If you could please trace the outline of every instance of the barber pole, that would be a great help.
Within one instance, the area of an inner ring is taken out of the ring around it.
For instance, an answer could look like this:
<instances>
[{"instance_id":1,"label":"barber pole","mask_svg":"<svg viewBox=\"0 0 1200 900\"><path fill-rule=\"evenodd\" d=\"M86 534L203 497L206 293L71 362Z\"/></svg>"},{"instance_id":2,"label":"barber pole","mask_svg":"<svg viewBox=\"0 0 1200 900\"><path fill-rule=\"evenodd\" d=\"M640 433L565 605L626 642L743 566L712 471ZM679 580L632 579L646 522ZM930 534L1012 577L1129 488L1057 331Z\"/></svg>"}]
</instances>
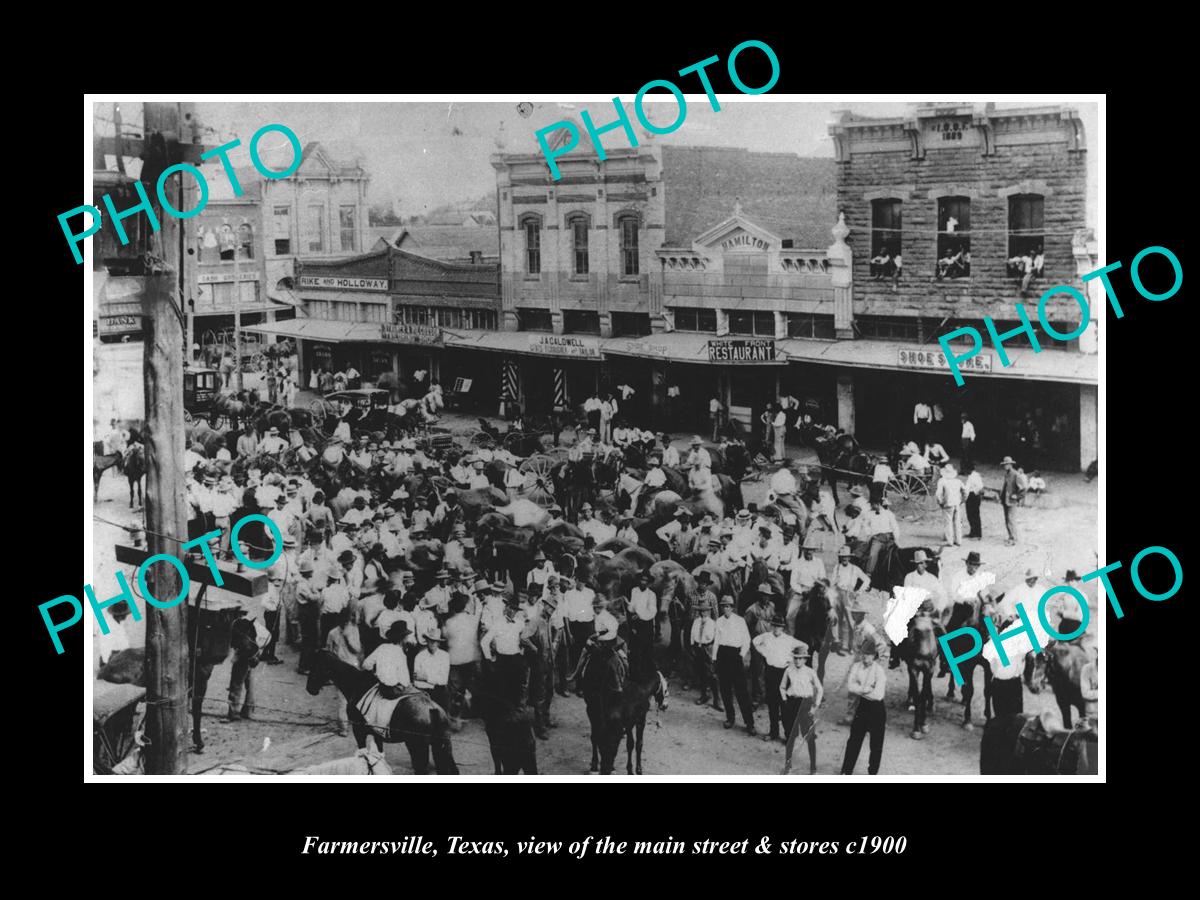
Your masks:
<instances>
[{"instance_id":1,"label":"barber pole","mask_svg":"<svg viewBox=\"0 0 1200 900\"><path fill-rule=\"evenodd\" d=\"M567 402L565 380L565 371L561 368L555 368L553 371L553 403L556 408L566 408Z\"/></svg>"},{"instance_id":2,"label":"barber pole","mask_svg":"<svg viewBox=\"0 0 1200 900\"><path fill-rule=\"evenodd\" d=\"M519 397L518 382L518 368L515 360L505 360L503 366L502 399L506 402L516 401Z\"/></svg>"}]
</instances>

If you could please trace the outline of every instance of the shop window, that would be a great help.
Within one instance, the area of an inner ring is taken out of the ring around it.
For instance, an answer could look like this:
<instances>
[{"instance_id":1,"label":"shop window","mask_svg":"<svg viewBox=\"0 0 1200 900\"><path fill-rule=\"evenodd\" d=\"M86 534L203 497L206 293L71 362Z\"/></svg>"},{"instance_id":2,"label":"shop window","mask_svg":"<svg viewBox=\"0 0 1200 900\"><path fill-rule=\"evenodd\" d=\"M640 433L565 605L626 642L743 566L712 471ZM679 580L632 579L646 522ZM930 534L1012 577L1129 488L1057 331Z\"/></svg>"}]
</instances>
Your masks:
<instances>
[{"instance_id":1,"label":"shop window","mask_svg":"<svg viewBox=\"0 0 1200 900\"><path fill-rule=\"evenodd\" d=\"M563 312L563 334L585 334L600 335L599 313L595 312L574 310Z\"/></svg>"},{"instance_id":2,"label":"shop window","mask_svg":"<svg viewBox=\"0 0 1200 900\"><path fill-rule=\"evenodd\" d=\"M524 215L519 223L525 236L525 271L527 275L539 275L541 270L540 259L540 241L541 221L538 216L531 214Z\"/></svg>"},{"instance_id":3,"label":"shop window","mask_svg":"<svg viewBox=\"0 0 1200 900\"><path fill-rule=\"evenodd\" d=\"M572 236L573 260L572 273L577 276L586 276L589 271L589 229L590 223L585 213L575 213L567 217L566 224Z\"/></svg>"},{"instance_id":4,"label":"shop window","mask_svg":"<svg viewBox=\"0 0 1200 900\"><path fill-rule=\"evenodd\" d=\"M901 213L902 201L895 199L881 199L872 201L872 220L870 274L874 278L897 278L901 272Z\"/></svg>"},{"instance_id":5,"label":"shop window","mask_svg":"<svg viewBox=\"0 0 1200 900\"><path fill-rule=\"evenodd\" d=\"M388 312L386 304L363 304L363 321L374 323L383 323L388 321L387 316Z\"/></svg>"},{"instance_id":6,"label":"shop window","mask_svg":"<svg viewBox=\"0 0 1200 900\"><path fill-rule=\"evenodd\" d=\"M639 274L638 231L638 219L634 216L625 216L617 218L621 237L622 269L623 276L635 276Z\"/></svg>"},{"instance_id":7,"label":"shop window","mask_svg":"<svg viewBox=\"0 0 1200 900\"><path fill-rule=\"evenodd\" d=\"M462 328L462 310L455 308L439 308L435 309L436 324L440 327L447 328Z\"/></svg>"},{"instance_id":8,"label":"shop window","mask_svg":"<svg viewBox=\"0 0 1200 900\"><path fill-rule=\"evenodd\" d=\"M836 336L833 316L803 313L787 313L788 336L794 338L814 338L828 340L834 340Z\"/></svg>"},{"instance_id":9,"label":"shop window","mask_svg":"<svg viewBox=\"0 0 1200 900\"><path fill-rule=\"evenodd\" d=\"M1026 288L1032 279L1042 277L1044 266L1044 201L1041 195L1026 194L1010 196L1008 202L1008 250L1007 269L1009 277L1022 278L1022 288Z\"/></svg>"},{"instance_id":10,"label":"shop window","mask_svg":"<svg viewBox=\"0 0 1200 900\"><path fill-rule=\"evenodd\" d=\"M329 317L329 302L317 300L305 300L304 305L306 313L311 317L324 319Z\"/></svg>"},{"instance_id":11,"label":"shop window","mask_svg":"<svg viewBox=\"0 0 1200 900\"><path fill-rule=\"evenodd\" d=\"M553 325L550 310L532 309L520 309L517 311L519 331L553 332Z\"/></svg>"},{"instance_id":12,"label":"shop window","mask_svg":"<svg viewBox=\"0 0 1200 900\"><path fill-rule=\"evenodd\" d=\"M319 205L310 205L308 209L307 227L308 239L307 251L314 253L324 253L323 237L324 233L324 207Z\"/></svg>"},{"instance_id":13,"label":"shop window","mask_svg":"<svg viewBox=\"0 0 1200 900\"><path fill-rule=\"evenodd\" d=\"M407 324L418 325L426 325L430 324L430 313L429 308L420 306L404 306L399 314L403 316L402 321Z\"/></svg>"},{"instance_id":14,"label":"shop window","mask_svg":"<svg viewBox=\"0 0 1200 900\"><path fill-rule=\"evenodd\" d=\"M253 259L253 255L254 236L252 226L247 223L243 223L239 226L238 233L238 254L240 258L247 259Z\"/></svg>"},{"instance_id":15,"label":"shop window","mask_svg":"<svg viewBox=\"0 0 1200 900\"><path fill-rule=\"evenodd\" d=\"M769 337L775 337L775 318L773 312L741 311L730 311L728 315L729 323L729 334L734 335Z\"/></svg>"},{"instance_id":16,"label":"shop window","mask_svg":"<svg viewBox=\"0 0 1200 900\"><path fill-rule=\"evenodd\" d=\"M342 252L357 252L356 232L356 206L339 206L339 222L340 244Z\"/></svg>"},{"instance_id":17,"label":"shop window","mask_svg":"<svg viewBox=\"0 0 1200 900\"><path fill-rule=\"evenodd\" d=\"M857 316L854 320L854 327L859 337L868 339L900 341L918 343L921 339L921 324L919 318L875 316Z\"/></svg>"},{"instance_id":18,"label":"shop window","mask_svg":"<svg viewBox=\"0 0 1200 900\"><path fill-rule=\"evenodd\" d=\"M971 260L970 245L970 199L965 197L947 197L938 200L938 220L936 276L939 280L969 277Z\"/></svg>"},{"instance_id":19,"label":"shop window","mask_svg":"<svg viewBox=\"0 0 1200 900\"><path fill-rule=\"evenodd\" d=\"M674 311L675 315L675 330L685 332L717 333L717 314L715 309L676 307Z\"/></svg>"},{"instance_id":20,"label":"shop window","mask_svg":"<svg viewBox=\"0 0 1200 900\"><path fill-rule=\"evenodd\" d=\"M274 246L276 255L286 255L291 252L290 248L291 242L290 207L273 207Z\"/></svg>"},{"instance_id":21,"label":"shop window","mask_svg":"<svg viewBox=\"0 0 1200 900\"><path fill-rule=\"evenodd\" d=\"M496 330L496 313L492 310L461 309L462 319L462 327L475 330Z\"/></svg>"},{"instance_id":22,"label":"shop window","mask_svg":"<svg viewBox=\"0 0 1200 900\"><path fill-rule=\"evenodd\" d=\"M652 332L649 314L639 313L629 313L611 312L613 337L638 337L650 335Z\"/></svg>"}]
</instances>

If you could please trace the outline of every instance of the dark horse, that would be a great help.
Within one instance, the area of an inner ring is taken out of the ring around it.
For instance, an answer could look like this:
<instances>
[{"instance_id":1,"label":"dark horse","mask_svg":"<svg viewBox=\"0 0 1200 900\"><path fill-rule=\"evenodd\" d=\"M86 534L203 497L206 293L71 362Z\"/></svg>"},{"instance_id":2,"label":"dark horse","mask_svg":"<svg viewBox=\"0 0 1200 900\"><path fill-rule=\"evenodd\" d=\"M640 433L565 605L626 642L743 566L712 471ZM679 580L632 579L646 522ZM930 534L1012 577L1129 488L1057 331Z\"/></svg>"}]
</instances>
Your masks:
<instances>
[{"instance_id":1,"label":"dark horse","mask_svg":"<svg viewBox=\"0 0 1200 900\"><path fill-rule=\"evenodd\" d=\"M600 774L613 774L614 762L620 731L613 736L612 720L614 714L621 706L626 685L627 664L611 642L597 642L590 643L588 650L590 654L580 674L581 683L591 730L590 736L592 753L589 771L594 772L599 769Z\"/></svg>"},{"instance_id":2,"label":"dark horse","mask_svg":"<svg viewBox=\"0 0 1200 900\"><path fill-rule=\"evenodd\" d=\"M483 718L496 775L538 774L536 754L537 742L534 735L532 710L527 707L518 707L509 700L490 690L482 687L472 693L473 702Z\"/></svg>"},{"instance_id":3,"label":"dark horse","mask_svg":"<svg viewBox=\"0 0 1200 900\"><path fill-rule=\"evenodd\" d=\"M378 749L382 752L384 742L403 742L408 746L415 775L428 774L430 749L433 756L436 774L458 775L458 768L453 757L448 716L440 706L419 690L404 693L393 711L389 724L382 735L366 722L357 704L367 690L378 683L374 675L342 661L328 651L323 650L316 653L305 687L311 695L317 695L325 683L330 679L346 699L348 717L355 740L360 749L365 748L368 735L373 736Z\"/></svg>"},{"instance_id":4,"label":"dark horse","mask_svg":"<svg viewBox=\"0 0 1200 900\"><path fill-rule=\"evenodd\" d=\"M860 450L852 435L842 435L838 437L816 438L815 447L821 466L821 479L831 486L835 504L839 502L837 489L839 480L844 481L849 485L866 480L870 470L870 458L868 454Z\"/></svg>"},{"instance_id":5,"label":"dark horse","mask_svg":"<svg viewBox=\"0 0 1200 900\"><path fill-rule=\"evenodd\" d=\"M1093 775L1098 773L1097 733L1090 729L1075 729L1059 731L1047 730L1039 717L1027 714L997 716L985 725L980 748L980 774Z\"/></svg>"},{"instance_id":6,"label":"dark horse","mask_svg":"<svg viewBox=\"0 0 1200 900\"><path fill-rule=\"evenodd\" d=\"M919 740L930 731L926 717L934 711L934 701L932 688L933 672L938 659L939 650L932 618L919 612L910 622L908 636L897 646L897 656L907 664L909 680L908 709L915 712L912 738ZM918 692L918 676L920 676L921 686Z\"/></svg>"},{"instance_id":7,"label":"dark horse","mask_svg":"<svg viewBox=\"0 0 1200 900\"><path fill-rule=\"evenodd\" d=\"M836 627L836 613L829 598L828 585L823 581L818 581L800 597L800 604L795 617L794 636L808 645L813 657L818 659L817 673L819 680L823 681L829 648L824 642L824 637L829 627Z\"/></svg>"},{"instance_id":8,"label":"dark horse","mask_svg":"<svg viewBox=\"0 0 1200 900\"><path fill-rule=\"evenodd\" d=\"M1081 682L1082 669L1088 661L1088 651L1078 643L1054 641L1047 646L1044 652L1036 655L1034 660L1033 681L1027 677L1026 681L1035 694L1039 692L1042 680L1048 680L1054 692L1056 701L1061 713L1063 725L1067 728L1072 728L1072 706L1083 716L1087 713L1082 693Z\"/></svg>"},{"instance_id":9,"label":"dark horse","mask_svg":"<svg viewBox=\"0 0 1200 900\"><path fill-rule=\"evenodd\" d=\"M982 668L984 679L984 711L986 721L992 718L991 706L992 678L990 663L979 653L959 663L959 669L963 678L962 693L964 712L962 726L969 731L974 727L971 721L971 705L974 693L974 673L976 668ZM988 633L983 623L983 617L991 614L991 604L980 605L977 600L955 600L946 630L947 634L963 628L974 630L978 636L978 646L982 647L988 639ZM951 655L959 657L969 652L976 646L968 633L951 637L946 643ZM955 682L951 680L946 699L954 700Z\"/></svg>"},{"instance_id":10,"label":"dark horse","mask_svg":"<svg viewBox=\"0 0 1200 900\"><path fill-rule=\"evenodd\" d=\"M93 466L94 500L98 499L98 493L100 480L104 472L111 468L115 467L119 473L123 472L123 453L103 454L103 442L97 440L93 445Z\"/></svg>"},{"instance_id":11,"label":"dark horse","mask_svg":"<svg viewBox=\"0 0 1200 900\"><path fill-rule=\"evenodd\" d=\"M135 487L137 494L139 507L144 504L144 495L142 481L146 472L144 447L140 444L126 451L123 464L125 474L129 483L130 497L130 508L135 508L134 501Z\"/></svg>"},{"instance_id":12,"label":"dark horse","mask_svg":"<svg viewBox=\"0 0 1200 900\"><path fill-rule=\"evenodd\" d=\"M616 755L622 735L626 738L627 774L643 774L642 763L643 740L650 700L654 699L659 711L668 709L668 689L666 680L658 670L651 664L639 666L641 674L630 677L617 700L605 709L601 723L599 743L602 762L602 773L613 773ZM636 749L636 768L633 762Z\"/></svg>"}]
</instances>

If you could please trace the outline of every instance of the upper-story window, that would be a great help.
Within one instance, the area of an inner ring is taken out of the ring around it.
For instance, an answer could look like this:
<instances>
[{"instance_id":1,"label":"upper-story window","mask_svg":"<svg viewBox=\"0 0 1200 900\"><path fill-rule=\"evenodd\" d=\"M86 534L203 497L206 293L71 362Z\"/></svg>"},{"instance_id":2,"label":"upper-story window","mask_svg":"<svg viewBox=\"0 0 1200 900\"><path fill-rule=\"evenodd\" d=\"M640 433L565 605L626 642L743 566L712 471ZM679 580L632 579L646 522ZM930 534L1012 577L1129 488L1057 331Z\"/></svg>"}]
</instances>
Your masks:
<instances>
[{"instance_id":1,"label":"upper-story window","mask_svg":"<svg viewBox=\"0 0 1200 900\"><path fill-rule=\"evenodd\" d=\"M970 245L970 199L965 197L947 197L938 200L938 223L936 277L940 279L969 277L971 260Z\"/></svg>"},{"instance_id":2,"label":"upper-story window","mask_svg":"<svg viewBox=\"0 0 1200 900\"><path fill-rule=\"evenodd\" d=\"M716 333L717 329L717 314L715 309L679 307L674 307L674 326L676 331Z\"/></svg>"},{"instance_id":3,"label":"upper-story window","mask_svg":"<svg viewBox=\"0 0 1200 900\"><path fill-rule=\"evenodd\" d=\"M221 225L216 234L219 248L219 258L223 261L233 261L235 257L237 242L237 238L233 229L228 223Z\"/></svg>"},{"instance_id":4,"label":"upper-story window","mask_svg":"<svg viewBox=\"0 0 1200 900\"><path fill-rule=\"evenodd\" d=\"M749 311L728 311L728 318L729 333L733 335L743 335L769 337L775 337L775 317L773 312Z\"/></svg>"},{"instance_id":5,"label":"upper-story window","mask_svg":"<svg viewBox=\"0 0 1200 900\"><path fill-rule=\"evenodd\" d=\"M356 227L356 206L339 206L339 223L340 247L343 252L357 252Z\"/></svg>"},{"instance_id":6,"label":"upper-story window","mask_svg":"<svg viewBox=\"0 0 1200 900\"><path fill-rule=\"evenodd\" d=\"M254 234L252 226L247 223L243 223L239 226L238 233L238 254L239 258L248 259L253 259Z\"/></svg>"},{"instance_id":7,"label":"upper-story window","mask_svg":"<svg viewBox=\"0 0 1200 900\"><path fill-rule=\"evenodd\" d=\"M588 250L589 224L588 217L581 213L576 213L566 217L566 223L571 235L573 258L572 274L577 275L587 275L589 271L589 257Z\"/></svg>"},{"instance_id":8,"label":"upper-story window","mask_svg":"<svg viewBox=\"0 0 1200 900\"><path fill-rule=\"evenodd\" d=\"M541 264L540 255L540 243L541 221L537 215L527 214L520 219L520 225L525 237L525 271L527 275L540 275Z\"/></svg>"},{"instance_id":9,"label":"upper-story window","mask_svg":"<svg viewBox=\"0 0 1200 900\"><path fill-rule=\"evenodd\" d=\"M1008 249L1007 270L1010 277L1022 278L1022 289L1026 288L1033 279L1041 277L1044 269L1044 201L1042 195L1021 194L1008 197Z\"/></svg>"},{"instance_id":10,"label":"upper-story window","mask_svg":"<svg viewBox=\"0 0 1200 900\"><path fill-rule=\"evenodd\" d=\"M902 201L897 199L877 199L872 202L872 220L870 273L873 278L896 278L901 274L901 214Z\"/></svg>"},{"instance_id":11,"label":"upper-story window","mask_svg":"<svg viewBox=\"0 0 1200 900\"><path fill-rule=\"evenodd\" d=\"M273 211L274 231L274 246L276 255L287 255L291 253L290 240L291 236L290 213L290 207L274 207Z\"/></svg>"},{"instance_id":12,"label":"upper-story window","mask_svg":"<svg viewBox=\"0 0 1200 900\"><path fill-rule=\"evenodd\" d=\"M307 229L308 235L308 252L324 253L324 207L320 205L310 205L308 209Z\"/></svg>"},{"instance_id":13,"label":"upper-story window","mask_svg":"<svg viewBox=\"0 0 1200 900\"><path fill-rule=\"evenodd\" d=\"M624 216L617 219L621 237L622 271L623 276L635 276L639 274L638 231L639 222L636 216Z\"/></svg>"}]
</instances>

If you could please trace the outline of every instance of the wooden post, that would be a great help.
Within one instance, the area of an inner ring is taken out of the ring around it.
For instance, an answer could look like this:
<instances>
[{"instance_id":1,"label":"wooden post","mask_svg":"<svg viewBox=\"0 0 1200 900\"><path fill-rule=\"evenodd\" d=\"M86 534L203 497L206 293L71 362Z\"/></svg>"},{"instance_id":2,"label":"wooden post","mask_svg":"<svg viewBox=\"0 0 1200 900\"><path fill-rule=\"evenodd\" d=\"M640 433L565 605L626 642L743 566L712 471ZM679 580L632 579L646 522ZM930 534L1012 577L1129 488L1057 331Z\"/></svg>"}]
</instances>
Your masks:
<instances>
[{"instance_id":1,"label":"wooden post","mask_svg":"<svg viewBox=\"0 0 1200 900\"><path fill-rule=\"evenodd\" d=\"M187 504L182 463L184 451L182 328L172 300L176 278L173 269L165 268L147 276L143 302L144 328L144 395L146 419L145 450L146 454L145 519L149 551L179 557L187 538ZM146 640L147 733L149 740L146 757L146 774L184 774L187 768L188 698L187 670L188 662L186 626L187 599L165 610L145 604ZM161 561L147 571L147 588L156 599L168 601L180 594L181 580L176 567ZM163 216L163 247L173 248L177 220Z\"/></svg>"}]
</instances>

